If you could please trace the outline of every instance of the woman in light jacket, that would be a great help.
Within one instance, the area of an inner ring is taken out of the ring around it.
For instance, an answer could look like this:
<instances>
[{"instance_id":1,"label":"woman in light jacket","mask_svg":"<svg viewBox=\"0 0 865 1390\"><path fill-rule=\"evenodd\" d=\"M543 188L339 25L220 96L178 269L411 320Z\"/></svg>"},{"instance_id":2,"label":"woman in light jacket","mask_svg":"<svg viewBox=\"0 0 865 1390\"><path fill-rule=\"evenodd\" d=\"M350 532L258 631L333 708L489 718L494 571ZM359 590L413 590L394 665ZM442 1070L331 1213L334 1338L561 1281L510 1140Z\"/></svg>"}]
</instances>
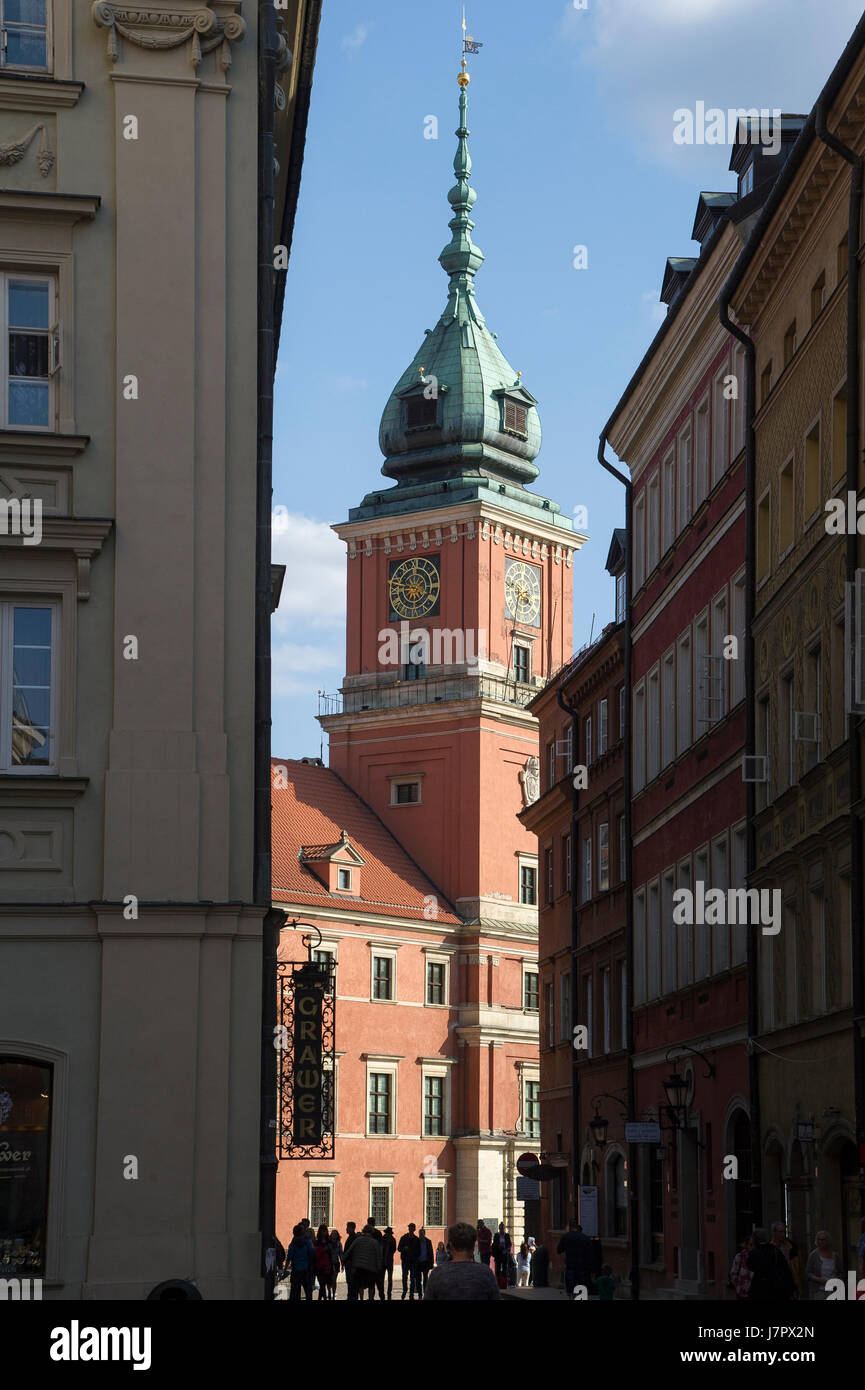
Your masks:
<instances>
[{"instance_id":1,"label":"woman in light jacket","mask_svg":"<svg viewBox=\"0 0 865 1390\"><path fill-rule=\"evenodd\" d=\"M805 1279L808 1297L813 1300L825 1301L827 1297L825 1285L829 1279L837 1278L844 1279L844 1272L841 1258L834 1249L828 1231L819 1231L816 1238L816 1246L808 1258L805 1273Z\"/></svg>"}]
</instances>

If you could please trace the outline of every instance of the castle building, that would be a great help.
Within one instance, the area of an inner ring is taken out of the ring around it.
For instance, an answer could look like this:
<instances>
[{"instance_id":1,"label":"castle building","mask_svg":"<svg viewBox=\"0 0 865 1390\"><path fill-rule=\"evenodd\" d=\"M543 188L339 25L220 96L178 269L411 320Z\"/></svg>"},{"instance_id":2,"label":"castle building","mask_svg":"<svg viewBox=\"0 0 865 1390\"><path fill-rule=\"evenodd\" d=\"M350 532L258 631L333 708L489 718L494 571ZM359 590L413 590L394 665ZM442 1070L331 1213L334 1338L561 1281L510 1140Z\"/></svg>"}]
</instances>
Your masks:
<instances>
[{"instance_id":1,"label":"castle building","mask_svg":"<svg viewBox=\"0 0 865 1390\"><path fill-rule=\"evenodd\" d=\"M467 120L467 74L462 64L450 240L439 258L448 278L447 306L395 386L384 408L379 437L390 487L372 491L335 528L347 548L348 611L345 678L339 695L325 700L320 718L329 738L329 769L301 772L287 763L285 792L274 782L274 815L299 866L285 884L274 878L274 904L320 928L336 955L336 1156L312 1172L296 1158L280 1164L279 1211L313 1215L313 1190L332 1174L333 1204L325 1219L338 1224L367 1217L357 1184L361 1170L374 1188L392 1186L394 1202L375 1207L393 1226L420 1220L428 1153L448 1175L444 1199L433 1198L437 1229L451 1219L504 1218L520 1233L526 1214L516 1208L516 1157L538 1140L537 844L517 816L539 793L538 724L526 705L571 651L573 556L585 539L552 501L531 491L541 439L537 402L505 358L475 299L475 277L484 257L474 242ZM316 789L341 798L327 833L365 857L361 826L353 838L348 807L364 808L382 838L380 855L397 873L389 906L369 895L367 865L341 865L361 882L358 902L325 875L311 848L320 834ZM445 1131L425 1136L421 1089L437 1068L446 1084ZM302 928L282 932L280 959L303 959ZM421 912L408 862L428 881ZM383 1132L375 1119L390 1087L391 1107ZM372 934L368 918L373 908L383 918Z\"/></svg>"}]
</instances>

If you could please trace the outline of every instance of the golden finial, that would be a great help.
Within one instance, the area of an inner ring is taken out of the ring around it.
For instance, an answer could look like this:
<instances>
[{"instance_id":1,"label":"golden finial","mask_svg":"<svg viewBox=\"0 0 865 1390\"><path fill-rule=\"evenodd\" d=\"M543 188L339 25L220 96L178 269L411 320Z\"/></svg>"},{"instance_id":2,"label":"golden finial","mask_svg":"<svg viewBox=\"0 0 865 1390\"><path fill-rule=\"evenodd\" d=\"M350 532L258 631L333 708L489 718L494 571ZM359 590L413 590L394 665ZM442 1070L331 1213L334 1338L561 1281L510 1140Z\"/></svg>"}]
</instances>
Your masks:
<instances>
[{"instance_id":1,"label":"golden finial","mask_svg":"<svg viewBox=\"0 0 865 1390\"><path fill-rule=\"evenodd\" d=\"M460 72L457 79L458 83L462 88L467 87L470 81L470 77L466 69L466 62L463 58Z\"/></svg>"},{"instance_id":2,"label":"golden finial","mask_svg":"<svg viewBox=\"0 0 865 1390\"><path fill-rule=\"evenodd\" d=\"M425 368L424 366L420 366L418 370L420 376L422 379L425 373Z\"/></svg>"}]
</instances>

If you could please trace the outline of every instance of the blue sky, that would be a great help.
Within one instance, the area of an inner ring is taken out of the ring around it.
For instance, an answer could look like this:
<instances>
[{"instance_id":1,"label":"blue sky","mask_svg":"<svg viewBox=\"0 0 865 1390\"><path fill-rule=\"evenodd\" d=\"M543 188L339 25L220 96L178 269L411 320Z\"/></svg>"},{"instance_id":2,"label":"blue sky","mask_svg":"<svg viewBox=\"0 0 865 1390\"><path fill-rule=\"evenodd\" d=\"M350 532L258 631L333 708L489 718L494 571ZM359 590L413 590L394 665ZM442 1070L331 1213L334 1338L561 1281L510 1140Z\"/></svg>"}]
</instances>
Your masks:
<instances>
[{"instance_id":1,"label":"blue sky","mask_svg":"<svg viewBox=\"0 0 865 1390\"><path fill-rule=\"evenodd\" d=\"M596 463L598 435L664 315L658 297L666 256L697 254L690 236L699 191L733 189L727 146L680 146L673 141L673 111L696 104L809 110L861 15L858 0L759 0L589 0L583 11L567 0L471 0L467 29L484 47L470 60L469 119L476 242L487 257L476 280L478 303L506 356L537 400L544 436L535 488L570 513L579 504L588 507L590 540L575 558L575 649L612 616L614 593L604 565L612 528L623 523L623 491ZM397 0L325 0L277 374L274 465L274 560L288 564L282 601L273 623L273 752L287 758L319 753L316 690L337 691L344 671L345 549L329 528L381 482L378 422L390 391L444 307L447 280L436 258L447 241L457 110L461 6L448 0L413 6ZM573 269L576 245L587 246L588 268ZM424 139L425 117L438 119L438 139Z\"/></svg>"}]
</instances>

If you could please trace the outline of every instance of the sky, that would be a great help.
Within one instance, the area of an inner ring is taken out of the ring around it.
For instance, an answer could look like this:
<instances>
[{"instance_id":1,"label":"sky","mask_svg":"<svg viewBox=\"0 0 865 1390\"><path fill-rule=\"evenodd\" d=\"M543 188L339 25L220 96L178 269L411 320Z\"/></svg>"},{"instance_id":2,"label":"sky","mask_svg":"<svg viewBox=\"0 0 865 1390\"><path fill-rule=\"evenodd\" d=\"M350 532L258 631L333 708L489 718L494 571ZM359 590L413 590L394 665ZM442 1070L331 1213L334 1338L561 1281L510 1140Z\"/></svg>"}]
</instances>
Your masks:
<instances>
[{"instance_id":1,"label":"sky","mask_svg":"<svg viewBox=\"0 0 865 1390\"><path fill-rule=\"evenodd\" d=\"M477 301L503 352L537 400L543 435L534 490L555 500L566 515L585 505L590 539L575 557L574 651L614 616L614 585L604 566L612 530L624 522L624 490L597 463L598 437L663 318L659 295L666 257L699 254L690 236L700 190L734 190L727 146L674 142L674 111L696 105L809 111L861 15L859 0L605 0L470 1L467 30L484 47L468 60L471 181L476 193L473 239L487 258L476 278ZM450 238L447 191L453 184L462 8L452 0L324 0L298 210L288 278L275 399L273 560L288 565L281 603L273 621L273 753L288 758L320 755L323 736L316 719L317 691L337 692L344 674L346 550L330 528L382 482L378 427L388 395L445 306L447 279L436 258Z\"/></svg>"}]
</instances>

